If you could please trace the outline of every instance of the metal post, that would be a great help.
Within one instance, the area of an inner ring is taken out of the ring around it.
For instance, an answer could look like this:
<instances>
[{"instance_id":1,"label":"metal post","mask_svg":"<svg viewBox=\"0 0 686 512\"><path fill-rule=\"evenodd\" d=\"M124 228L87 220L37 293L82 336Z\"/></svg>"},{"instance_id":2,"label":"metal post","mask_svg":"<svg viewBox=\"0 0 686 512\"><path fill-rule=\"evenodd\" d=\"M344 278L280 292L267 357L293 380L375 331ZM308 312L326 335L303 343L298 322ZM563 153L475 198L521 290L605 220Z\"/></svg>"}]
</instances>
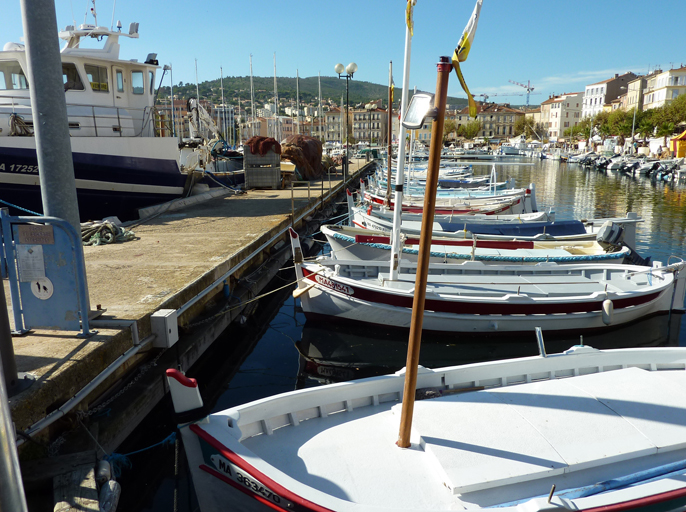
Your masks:
<instances>
[{"instance_id":1,"label":"metal post","mask_svg":"<svg viewBox=\"0 0 686 512\"><path fill-rule=\"evenodd\" d=\"M0 282L0 357L2 360L2 368L6 379L5 384L10 391L15 387L18 381L18 376L14 354L14 352L6 300L4 285Z\"/></svg>"},{"instance_id":2,"label":"metal post","mask_svg":"<svg viewBox=\"0 0 686 512\"><path fill-rule=\"evenodd\" d=\"M65 219L80 232L80 225L66 104L62 74L60 52L54 0L20 0L26 45L26 52L34 127L36 136L35 141L44 214Z\"/></svg>"},{"instance_id":3,"label":"metal post","mask_svg":"<svg viewBox=\"0 0 686 512\"><path fill-rule=\"evenodd\" d=\"M632 141L631 140L632 155L635 151L634 146L634 131L637 108L638 108L637 105L634 109L633 119L632 124L632 135L631 137Z\"/></svg>"},{"instance_id":4,"label":"metal post","mask_svg":"<svg viewBox=\"0 0 686 512\"><path fill-rule=\"evenodd\" d=\"M349 127L348 129L349 103L349 82L350 78L349 73L346 77L346 108L345 131L345 163L343 171L343 184L347 183L349 167L348 144L348 135Z\"/></svg>"},{"instance_id":5,"label":"metal post","mask_svg":"<svg viewBox=\"0 0 686 512\"><path fill-rule=\"evenodd\" d=\"M0 510L5 511L27 512L26 502L20 470L14 430L9 409L5 380L2 369L3 364L0 364Z\"/></svg>"},{"instance_id":6,"label":"metal post","mask_svg":"<svg viewBox=\"0 0 686 512\"><path fill-rule=\"evenodd\" d=\"M294 190L293 183L291 180L291 200L292 220L292 225L293 229L295 229L294 218Z\"/></svg>"},{"instance_id":7,"label":"metal post","mask_svg":"<svg viewBox=\"0 0 686 512\"><path fill-rule=\"evenodd\" d=\"M35 132L35 141L40 185L44 215L64 219L73 226L77 233L81 232L67 112L63 83L55 4L53 0L20 0L26 46L27 68L31 99L31 106ZM90 298L86 292L86 310L90 312ZM79 243L75 250L83 256L83 246ZM84 265L84 278L86 274Z\"/></svg>"}]
</instances>

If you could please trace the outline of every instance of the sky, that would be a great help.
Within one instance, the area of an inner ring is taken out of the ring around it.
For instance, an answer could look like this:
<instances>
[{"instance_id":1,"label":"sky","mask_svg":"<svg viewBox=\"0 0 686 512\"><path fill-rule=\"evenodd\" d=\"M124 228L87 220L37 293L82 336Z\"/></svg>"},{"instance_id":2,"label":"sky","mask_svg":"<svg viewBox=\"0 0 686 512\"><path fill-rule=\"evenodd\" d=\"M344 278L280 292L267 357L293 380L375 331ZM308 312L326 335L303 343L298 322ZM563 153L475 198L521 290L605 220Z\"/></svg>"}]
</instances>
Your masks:
<instances>
[{"instance_id":1,"label":"sky","mask_svg":"<svg viewBox=\"0 0 686 512\"><path fill-rule=\"evenodd\" d=\"M157 53L160 64L171 64L174 83L195 83L196 71L200 82L226 76L249 76L251 53L254 76L274 76L274 52L278 76L335 76L334 64L356 62L359 68L352 79L387 85L390 60L396 87L402 86L405 36L405 0L348 0L341 2L314 0L255 0L246 3L233 0L204 0L200 3L174 0L97 0L98 25L109 27L120 19L126 33L131 22L139 22L140 39L121 38L121 58L144 60L148 53ZM686 13L684 0L639 1L635 0L484 0L478 27L469 57L462 65L464 77L473 95L488 94L491 101L525 104L527 90L508 81L531 84L534 88L529 104L537 104L554 94L582 91L588 85L630 71L642 75L659 67L664 70L686 64L686 51L680 42ZM451 56L474 7L475 0L418 0L415 7L409 87L434 92L436 84L436 63L441 55ZM0 22L0 43L21 41L23 34L20 0L4 0ZM56 0L57 26L62 29L75 21L80 25L93 0ZM466 97L453 72L449 85L450 96ZM94 23L89 13L86 23Z\"/></svg>"}]
</instances>

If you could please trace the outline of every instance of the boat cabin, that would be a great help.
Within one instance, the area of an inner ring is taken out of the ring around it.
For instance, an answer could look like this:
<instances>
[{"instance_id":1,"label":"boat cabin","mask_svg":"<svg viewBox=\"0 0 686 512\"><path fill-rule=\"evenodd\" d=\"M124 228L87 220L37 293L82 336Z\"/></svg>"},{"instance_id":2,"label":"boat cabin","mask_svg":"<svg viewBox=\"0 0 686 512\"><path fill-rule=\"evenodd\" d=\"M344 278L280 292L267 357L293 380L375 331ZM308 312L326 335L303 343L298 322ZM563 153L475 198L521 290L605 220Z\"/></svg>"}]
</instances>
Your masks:
<instances>
[{"instance_id":1,"label":"boat cabin","mask_svg":"<svg viewBox=\"0 0 686 512\"><path fill-rule=\"evenodd\" d=\"M71 137L155 137L154 109L156 72L159 68L156 54L149 54L144 62L119 59L119 37L138 38L138 23L131 23L128 33L123 33L119 24L119 31L111 31L105 27L83 24L76 29L69 25L58 36L67 42L61 51L63 79L69 119L69 129ZM0 54L0 136L33 135L33 123L30 99L30 85L27 74L27 57L24 44L7 43ZM84 38L105 39L103 48L84 48L82 44Z\"/></svg>"}]
</instances>

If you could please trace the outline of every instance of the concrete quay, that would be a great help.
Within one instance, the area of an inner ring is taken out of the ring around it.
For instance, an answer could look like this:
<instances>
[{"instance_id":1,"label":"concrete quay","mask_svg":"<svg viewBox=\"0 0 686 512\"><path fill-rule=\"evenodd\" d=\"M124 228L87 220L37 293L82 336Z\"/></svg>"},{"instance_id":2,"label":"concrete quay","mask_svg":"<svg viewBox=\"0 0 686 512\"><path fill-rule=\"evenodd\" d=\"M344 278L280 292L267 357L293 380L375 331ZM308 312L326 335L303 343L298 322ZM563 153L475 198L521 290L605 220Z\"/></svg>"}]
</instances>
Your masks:
<instances>
[{"instance_id":1,"label":"concrete quay","mask_svg":"<svg viewBox=\"0 0 686 512\"><path fill-rule=\"evenodd\" d=\"M36 444L21 435L19 440L24 478L38 466L31 466L31 460L73 452L99 449L88 437L94 438L108 452L114 450L166 393L163 371L168 367L189 368L241 311L241 307L226 308L224 277L235 305L240 305L255 297L290 257L290 245L286 237L291 218L292 201L296 229L303 228L306 221L335 200L346 188L340 173L310 183L310 199L307 186L295 186L292 199L290 190L252 190L240 195L224 195L176 209L162 208L153 216L133 227L137 239L125 243L84 247L91 309L106 310L91 326L99 332L88 339L76 338L77 333L36 329L13 340L17 370L35 376L36 381L30 388L10 399L12 418L18 431L31 433ZM152 348L150 316L159 309L178 309L179 343L170 349ZM138 350L68 412L59 409L132 347ZM350 186L368 166L364 159L350 163ZM94 422L92 414L104 400L110 413ZM153 358L157 365L143 377L135 377ZM46 417L58 419L38 433L35 426L46 422ZM108 401L118 392L124 394L122 400ZM240 279L250 274L247 284Z\"/></svg>"}]
</instances>

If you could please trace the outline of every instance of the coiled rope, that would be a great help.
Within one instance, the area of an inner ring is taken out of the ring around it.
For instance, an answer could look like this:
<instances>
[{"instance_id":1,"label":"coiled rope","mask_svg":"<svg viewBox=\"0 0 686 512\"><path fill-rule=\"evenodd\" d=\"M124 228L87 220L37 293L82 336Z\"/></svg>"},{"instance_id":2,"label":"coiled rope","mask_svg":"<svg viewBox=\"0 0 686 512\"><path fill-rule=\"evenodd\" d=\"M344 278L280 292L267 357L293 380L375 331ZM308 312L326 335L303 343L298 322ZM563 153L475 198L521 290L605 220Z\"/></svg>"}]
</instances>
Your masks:
<instances>
[{"instance_id":1,"label":"coiled rope","mask_svg":"<svg viewBox=\"0 0 686 512\"><path fill-rule=\"evenodd\" d=\"M95 246L123 242L135 239L135 233L125 229L109 221L96 221L98 222L82 223L81 230L82 242L84 246Z\"/></svg>"}]
</instances>

